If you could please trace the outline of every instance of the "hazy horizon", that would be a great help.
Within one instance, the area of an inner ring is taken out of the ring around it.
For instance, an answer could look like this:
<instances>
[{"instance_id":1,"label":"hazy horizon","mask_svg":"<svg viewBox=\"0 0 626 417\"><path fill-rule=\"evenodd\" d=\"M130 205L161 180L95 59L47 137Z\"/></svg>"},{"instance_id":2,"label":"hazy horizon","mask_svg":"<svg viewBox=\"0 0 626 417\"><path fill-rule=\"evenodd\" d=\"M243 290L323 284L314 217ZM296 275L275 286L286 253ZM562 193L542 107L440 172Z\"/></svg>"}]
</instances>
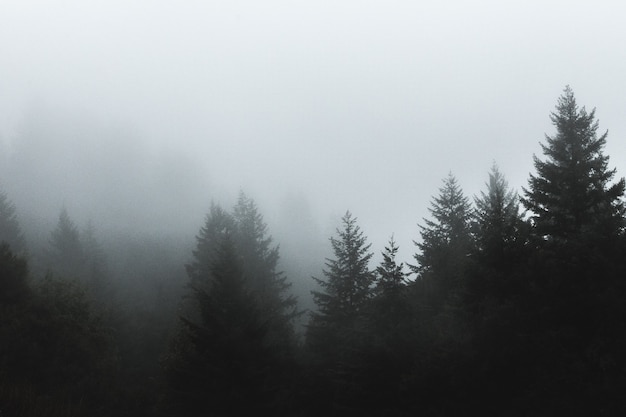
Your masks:
<instances>
[{"instance_id":1,"label":"hazy horizon","mask_svg":"<svg viewBox=\"0 0 626 417\"><path fill-rule=\"evenodd\" d=\"M304 210L308 228L326 243L346 209L352 211L378 254L393 233L404 261L410 261L421 223L444 178L452 171L468 198L482 191L493 161L497 162L512 187L520 193L533 169L533 154L541 155L543 136L555 132L548 117L565 85L572 86L580 105L596 109L601 131L610 130L606 152L621 178L626 171L626 155L619 143L626 135L624 74L626 57L618 52L626 31L621 21L625 7L617 3L541 2L507 5L498 2L422 4L398 2L195 2L50 2L8 1L0 5L0 140L3 145L0 183L20 210L53 223L64 204L81 225L90 217L100 229L133 228L194 234L200 226L212 200L229 208L241 189L256 200L278 244L289 240L289 227L299 227L298 210Z\"/></svg>"}]
</instances>

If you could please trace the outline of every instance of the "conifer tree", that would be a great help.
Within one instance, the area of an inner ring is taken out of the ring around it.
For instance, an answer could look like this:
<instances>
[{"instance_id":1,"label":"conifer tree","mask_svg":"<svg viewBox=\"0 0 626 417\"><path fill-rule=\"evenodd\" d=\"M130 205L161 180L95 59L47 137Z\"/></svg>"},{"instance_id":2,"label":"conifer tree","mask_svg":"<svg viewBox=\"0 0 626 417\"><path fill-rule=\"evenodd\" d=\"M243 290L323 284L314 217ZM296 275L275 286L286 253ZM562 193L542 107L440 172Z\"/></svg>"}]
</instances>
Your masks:
<instances>
[{"instance_id":1,"label":"conifer tree","mask_svg":"<svg viewBox=\"0 0 626 417\"><path fill-rule=\"evenodd\" d=\"M70 217L65 207L63 207L60 213L58 222L56 227L51 233L49 259L49 266L53 272L69 279L82 279L84 275L85 265L85 255L79 232L77 227Z\"/></svg>"},{"instance_id":2,"label":"conifer tree","mask_svg":"<svg viewBox=\"0 0 626 417\"><path fill-rule=\"evenodd\" d=\"M426 289L429 294L429 300L436 308L441 305L454 289L458 289L466 260L471 248L472 242L470 231L470 224L472 209L469 200L463 193L454 176L450 173L444 180L438 196L434 198L429 209L433 219L424 219L425 225L420 227L421 242L414 242L420 251L414 255L417 265L410 265L412 272L416 273L421 286Z\"/></svg>"},{"instance_id":3,"label":"conifer tree","mask_svg":"<svg viewBox=\"0 0 626 417\"><path fill-rule=\"evenodd\" d=\"M234 222L234 242L242 261L242 273L245 281L255 298L261 313L269 323L268 342L276 347L284 348L295 343L295 335L293 331L292 319L298 315L296 298L289 293L291 284L283 273L278 270L279 250L278 246L273 246L272 237L268 235L267 226L254 201L241 192L234 208L232 217Z\"/></svg>"},{"instance_id":4,"label":"conifer tree","mask_svg":"<svg viewBox=\"0 0 626 417\"><path fill-rule=\"evenodd\" d=\"M326 260L326 268L323 273L327 280L313 278L324 291L313 291L313 296L319 311L313 314L313 322L330 322L341 321L354 318L360 314L372 293L371 286L374 280L374 274L368 269L368 264L373 254L369 252L371 245L366 243L366 238L349 210L342 218L343 230L337 229L337 237L330 237L334 258Z\"/></svg>"},{"instance_id":5,"label":"conifer tree","mask_svg":"<svg viewBox=\"0 0 626 417\"><path fill-rule=\"evenodd\" d=\"M0 244L0 305L18 303L22 302L29 297L31 291L27 280L28 276L28 272L26 260L14 254L8 244L5 242Z\"/></svg>"},{"instance_id":6,"label":"conifer tree","mask_svg":"<svg viewBox=\"0 0 626 417\"><path fill-rule=\"evenodd\" d=\"M197 237L192 262L186 265L191 293L189 299L192 303L181 317L182 327L179 334L174 340L165 363L166 372L170 388L165 408L174 407L173 411L187 415L205 415L210 412L219 415L242 415L264 410L271 414L285 404L277 400L285 386L285 374L291 364L291 330L281 311L268 311L267 296L254 280L258 278L257 270L249 265L255 264L260 270L258 274L269 273L260 262L264 253L257 245L258 241L245 241L240 229L240 219L226 212L218 205L213 204ZM265 229L260 216L250 216L263 226L260 239L270 247L271 239L264 238ZM259 236L252 233L245 237L252 239ZM246 267L251 268L246 276ZM236 212L240 216L246 213Z\"/></svg>"},{"instance_id":7,"label":"conifer tree","mask_svg":"<svg viewBox=\"0 0 626 417\"><path fill-rule=\"evenodd\" d=\"M196 248L192 251L193 259L190 263L186 265L186 270L190 280L190 285L194 287L209 288L212 267L216 260L221 243L228 235L231 240L235 229L235 224L232 215L223 210L218 204L212 203L208 214L206 215L204 224L196 237Z\"/></svg>"},{"instance_id":8,"label":"conifer tree","mask_svg":"<svg viewBox=\"0 0 626 417\"><path fill-rule=\"evenodd\" d=\"M83 250L84 264L85 283L90 293L90 295L101 303L109 298L111 289L109 279L109 275L106 256L100 241L98 239L96 230L92 221L90 220L80 235L80 239Z\"/></svg>"},{"instance_id":9,"label":"conifer tree","mask_svg":"<svg viewBox=\"0 0 626 417\"><path fill-rule=\"evenodd\" d=\"M368 264L373 254L369 251L371 247L352 214L348 211L341 219L343 227L337 230L337 237L330 237L334 258L328 258L323 273L326 279L313 278L320 287L320 291L312 291L313 299L319 310L312 312L307 334L307 344L324 360L332 362L334 358L341 357L351 350L359 337L359 332L364 332L366 307L372 296L372 285L374 281L374 274L369 269Z\"/></svg>"},{"instance_id":10,"label":"conifer tree","mask_svg":"<svg viewBox=\"0 0 626 417\"><path fill-rule=\"evenodd\" d=\"M394 294L399 292L406 284L406 274L404 271L404 263L397 264L396 256L399 249L395 241L393 235L389 240L388 244L382 253L383 259L381 263L376 269L376 292L379 294Z\"/></svg>"},{"instance_id":11,"label":"conifer tree","mask_svg":"<svg viewBox=\"0 0 626 417\"><path fill-rule=\"evenodd\" d=\"M519 201L516 193L510 189L504 176L494 163L489 174L489 180L486 184L487 188L474 198L475 208L472 229L476 245L472 253L473 262L467 273L467 283L464 295L465 307L470 314L475 328L475 332L483 337L474 336L475 343L484 343L482 350L490 352L492 358L501 354L493 352L495 341L491 338L495 334L499 335L501 344L508 343L517 343L517 341L502 340L503 328L509 326L517 320L521 307L520 302L528 302L528 281L527 268L529 251L528 246L529 225L523 218L519 208Z\"/></svg>"},{"instance_id":12,"label":"conifer tree","mask_svg":"<svg viewBox=\"0 0 626 417\"><path fill-rule=\"evenodd\" d=\"M526 224L523 219L520 210L518 197L514 190L510 189L504 176L494 162L489 175L489 180L486 184L486 191L481 191L480 196L474 198L475 206L473 226L473 231L476 247L476 252L481 261L503 265L511 262L513 257L518 257L520 253L514 253L523 246L527 237Z\"/></svg>"},{"instance_id":13,"label":"conifer tree","mask_svg":"<svg viewBox=\"0 0 626 417\"><path fill-rule=\"evenodd\" d=\"M241 266L241 259L237 254L230 234L226 231L215 244L211 269L210 288L192 287L192 296L198 307L198 318L181 317L183 327L179 336L175 341L166 360L166 372L170 386L170 405L178 412L183 412L187 415L205 415L210 412L219 415L240 415L262 410L261 406L272 396L266 390L271 373L271 353L264 343L267 327L262 321L253 295L246 287Z\"/></svg>"},{"instance_id":14,"label":"conifer tree","mask_svg":"<svg viewBox=\"0 0 626 417\"><path fill-rule=\"evenodd\" d=\"M408 336L407 334L401 335L400 333L406 333L406 324L410 322L410 313L407 302L407 275L404 271L404 264L397 262L396 257L399 249L392 235L382 254L383 259L375 271L376 277L376 284L374 290L375 295L372 301L370 321L373 325L374 339L382 339L378 342L400 350L399 339Z\"/></svg>"},{"instance_id":15,"label":"conifer tree","mask_svg":"<svg viewBox=\"0 0 626 417\"><path fill-rule=\"evenodd\" d=\"M14 253L23 253L26 249L25 240L23 235L17 218L15 206L9 199L5 192L0 191L0 242L6 242Z\"/></svg>"},{"instance_id":16,"label":"conifer tree","mask_svg":"<svg viewBox=\"0 0 626 417\"><path fill-rule=\"evenodd\" d=\"M373 294L374 273L369 269L368 264L373 254L369 251L371 246L352 215L349 211L341 218L342 228L336 231L337 235L330 238L334 257L326 259L326 268L322 271L326 279L313 278L320 287L320 291L312 291L313 299L318 309L312 313L307 329L306 344L313 360L312 364L323 380L320 384L324 390L330 390L333 394L320 394L324 397L322 405L321 415L335 415L341 409L343 413L356 413L358 403L355 399L355 395L362 391L361 381L366 370L364 366L369 349L368 341L370 304Z\"/></svg>"},{"instance_id":17,"label":"conifer tree","mask_svg":"<svg viewBox=\"0 0 626 417\"><path fill-rule=\"evenodd\" d=\"M533 353L542 365L539 389L552 399L564 396L579 407L587 403L610 403L609 390L594 388L624 385L624 377L604 367L608 360L614 368L624 369L623 353L626 343L620 335L623 331L626 315L623 300L626 289L623 283L624 260L624 200L625 182L623 178L612 182L617 170L608 168L608 157L603 153L608 133L598 134L599 125L594 110L590 112L578 106L572 90L568 85L559 99L551 118L557 132L552 136L546 135L546 143L541 145L545 159L533 158L537 175L531 175L521 203L531 212L531 235L534 245L528 278L532 286L532 305L527 310L533 341L540 346L541 354Z\"/></svg>"},{"instance_id":18,"label":"conifer tree","mask_svg":"<svg viewBox=\"0 0 626 417\"><path fill-rule=\"evenodd\" d=\"M595 109L590 112L578 106L572 90L568 85L558 100L556 111L550 115L557 132L554 136L546 136L546 144L541 146L546 159L542 160L535 156L534 163L537 175L531 175L528 189L524 189L523 205L531 211L535 235L543 239L555 242L572 241L583 235L607 238L621 234L624 228L624 219L625 207L622 199L625 188L625 182L623 178L614 183L610 183L617 170L608 168L608 157L603 154L608 131L598 136L599 124L595 117Z\"/></svg>"}]
</instances>

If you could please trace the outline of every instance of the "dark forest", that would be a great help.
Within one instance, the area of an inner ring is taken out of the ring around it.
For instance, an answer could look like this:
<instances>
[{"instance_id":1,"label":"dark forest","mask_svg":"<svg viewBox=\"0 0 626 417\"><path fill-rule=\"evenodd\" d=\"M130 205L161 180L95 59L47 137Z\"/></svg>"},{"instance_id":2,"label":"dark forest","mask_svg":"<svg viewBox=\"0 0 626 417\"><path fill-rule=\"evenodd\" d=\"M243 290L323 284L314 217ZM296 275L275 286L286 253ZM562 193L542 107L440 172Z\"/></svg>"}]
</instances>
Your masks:
<instances>
[{"instance_id":1,"label":"dark forest","mask_svg":"<svg viewBox=\"0 0 626 417\"><path fill-rule=\"evenodd\" d=\"M20 225L21 213L6 191L0 194L0 417L151 416L448 416L481 415L516 416L614 416L626 413L626 229L625 182L610 165L604 151L608 134L601 131L594 112L578 105L571 89L567 86L550 116L554 129L542 142L542 155L527 157L535 164L526 186L518 192L509 187L502 169L493 163L483 191L472 198L465 195L453 173L443 179L438 194L432 197L428 218L414 220L419 226L410 261L398 260L398 245L391 234L381 254L375 254L356 213L347 210L327 242L331 257L306 260L320 265L321 274L310 278L313 307L304 306L294 289L292 277L280 268L280 247L265 222L261 208L243 190L232 208L213 202L193 241L128 238L104 245L95 226L78 227L67 208L49 215L57 221L53 229L26 233Z\"/></svg>"}]
</instances>

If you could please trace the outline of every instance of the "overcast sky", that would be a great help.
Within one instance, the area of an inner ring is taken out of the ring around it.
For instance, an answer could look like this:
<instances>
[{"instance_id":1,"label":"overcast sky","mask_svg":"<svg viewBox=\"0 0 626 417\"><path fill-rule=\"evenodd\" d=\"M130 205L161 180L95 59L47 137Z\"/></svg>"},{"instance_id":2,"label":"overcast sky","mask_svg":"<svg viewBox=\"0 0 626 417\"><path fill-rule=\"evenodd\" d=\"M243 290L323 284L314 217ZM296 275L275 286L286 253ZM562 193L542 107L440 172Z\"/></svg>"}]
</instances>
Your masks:
<instances>
[{"instance_id":1,"label":"overcast sky","mask_svg":"<svg viewBox=\"0 0 626 417\"><path fill-rule=\"evenodd\" d=\"M257 200L271 226L285 214L286 201L297 200L291 207L309 207L325 234L331 222L350 208L379 252L391 232L406 252L414 251L410 240L418 238L418 225L447 173L453 172L469 197L481 191L494 159L515 189L525 185L544 134L554 132L548 117L566 83L572 87L581 106L596 107L601 130L609 129L607 152L620 177L626 175L626 3L618 1L280 1L88 1L55 1L1 0L0 5L0 137L6 162L33 118L57 119L58 134L50 133L50 141L59 140L69 128L85 142L101 140L108 133L125 132L111 141L110 149L130 147L158 161L160 179L171 190L204 190L204 196L178 207L182 211L206 213L210 199L234 198L241 187ZM57 206L72 197L61 192ZM11 189L11 177L0 181ZM181 200L191 193L178 193Z\"/></svg>"}]
</instances>

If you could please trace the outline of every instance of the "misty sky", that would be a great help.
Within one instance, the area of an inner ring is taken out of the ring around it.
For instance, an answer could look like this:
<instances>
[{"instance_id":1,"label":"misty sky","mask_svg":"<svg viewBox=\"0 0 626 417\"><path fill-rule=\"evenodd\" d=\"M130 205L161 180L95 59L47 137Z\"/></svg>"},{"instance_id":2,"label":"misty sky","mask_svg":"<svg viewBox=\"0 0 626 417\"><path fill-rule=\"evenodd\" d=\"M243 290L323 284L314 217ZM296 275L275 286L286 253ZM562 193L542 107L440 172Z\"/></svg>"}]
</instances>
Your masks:
<instances>
[{"instance_id":1,"label":"misty sky","mask_svg":"<svg viewBox=\"0 0 626 417\"><path fill-rule=\"evenodd\" d=\"M481 191L494 159L515 189L525 186L544 133L554 133L548 117L566 83L572 87L580 104L596 109L602 131L609 129L607 152L620 177L626 175L626 24L626 3L615 1L449 1L445 2L387 1L49 1L1 0L0 5L0 140L3 164L20 148L20 140L40 128L49 139L49 149L33 155L67 175L105 162L97 172L112 179L81 176L83 183L59 181L45 193L46 204L56 208L65 203L78 212L89 198L72 197L71 190L92 189L101 194L125 179L115 177L118 165L152 179L137 182L139 189L149 183L168 191L157 201L187 215L197 227L211 199L232 203L240 188L256 199L271 227L301 208L318 222L322 234L332 233L337 218L350 208L378 252L392 232L406 254L415 251L410 240L418 238L418 226L445 176L452 170L469 197ZM0 178L0 184L13 192L15 203L32 201L21 195L12 178ZM82 151L74 144L107 143L102 152ZM132 191L118 195L140 205ZM70 155L71 164L56 168L64 155ZM37 188L23 183L21 190Z\"/></svg>"}]
</instances>

